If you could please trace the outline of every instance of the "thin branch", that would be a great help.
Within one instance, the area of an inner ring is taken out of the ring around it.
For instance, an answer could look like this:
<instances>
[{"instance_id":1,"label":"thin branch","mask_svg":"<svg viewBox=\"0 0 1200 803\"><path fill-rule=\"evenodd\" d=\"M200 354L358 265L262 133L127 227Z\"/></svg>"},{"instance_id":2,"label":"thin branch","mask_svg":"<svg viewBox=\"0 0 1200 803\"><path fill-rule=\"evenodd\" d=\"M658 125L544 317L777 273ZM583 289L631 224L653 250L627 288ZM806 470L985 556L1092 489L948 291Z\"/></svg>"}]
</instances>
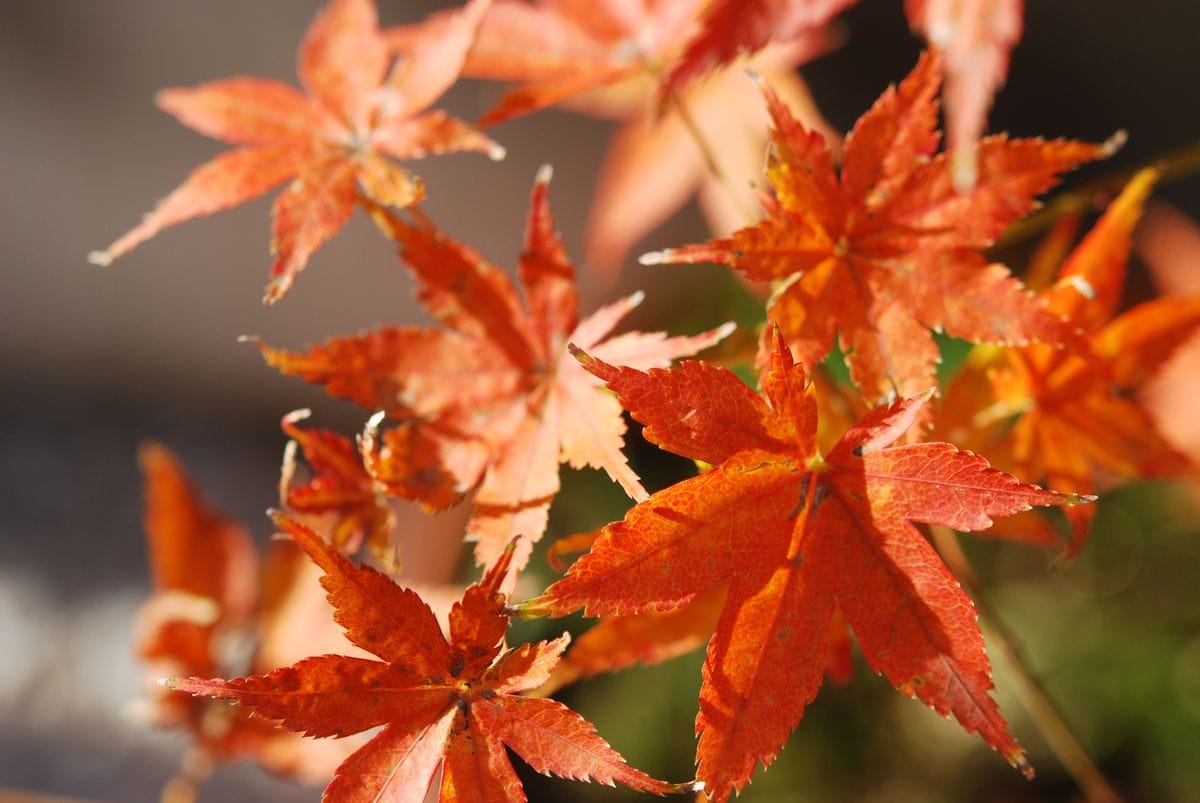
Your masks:
<instances>
[{"instance_id":1,"label":"thin branch","mask_svg":"<svg viewBox=\"0 0 1200 803\"><path fill-rule=\"evenodd\" d=\"M1042 683L1028 666L1028 662L1011 631L991 610L981 592L980 585L959 542L957 533L943 526L931 525L930 530L934 543L948 566L974 599L982 627L990 632L992 644L997 645L1014 681L1013 690L1064 769L1075 781L1089 803L1121 803L1122 799L1104 776L1070 729Z\"/></svg>"}]
</instances>

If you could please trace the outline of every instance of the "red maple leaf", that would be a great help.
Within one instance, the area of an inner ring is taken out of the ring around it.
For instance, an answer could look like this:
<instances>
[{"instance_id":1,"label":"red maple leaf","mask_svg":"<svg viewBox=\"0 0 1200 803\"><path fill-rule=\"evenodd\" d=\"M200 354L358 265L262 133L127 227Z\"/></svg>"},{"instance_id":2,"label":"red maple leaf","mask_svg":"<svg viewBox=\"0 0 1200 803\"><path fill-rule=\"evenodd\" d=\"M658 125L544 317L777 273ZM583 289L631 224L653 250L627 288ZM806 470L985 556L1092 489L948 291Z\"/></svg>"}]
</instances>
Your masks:
<instances>
[{"instance_id":1,"label":"red maple leaf","mask_svg":"<svg viewBox=\"0 0 1200 803\"><path fill-rule=\"evenodd\" d=\"M1009 224L1032 209L1036 195L1054 185L1057 174L1085 161L1107 155L1113 147L1060 140L989 138L980 145L980 181L968 194L954 188L946 154L935 154L939 140L936 124L940 63L936 54L926 53L899 87L891 87L859 121L846 141L840 177L822 137L799 123L770 89L764 91L774 124L768 174L775 196L766 200L767 219L712 242L643 255L643 264L714 262L729 265L751 279L778 282L768 310L802 363L811 367L839 343L855 381L870 402L915 395L933 386L939 353L930 328L976 342L1067 342L1072 333L1000 265L987 265L981 254Z\"/></svg>"},{"instance_id":2,"label":"red maple leaf","mask_svg":"<svg viewBox=\"0 0 1200 803\"><path fill-rule=\"evenodd\" d=\"M725 234L746 223L746 211L755 208L753 183L760 177L767 119L742 70L726 70L663 105L658 98L663 65L674 59L693 31L699 2L671 0L631 5L615 1L585 5L519 0L500 0L488 8L463 68L465 76L520 84L502 97L481 121L488 126L553 105L592 116L622 121L608 147L588 217L585 254L586 264L612 278L631 248L696 194L713 232ZM833 37L816 34L761 53L745 65L762 74L811 125L830 132L794 68L830 47ZM401 47L422 30L420 25L391 29L392 42ZM695 140L698 131L711 151L706 156ZM713 176L710 159L726 180Z\"/></svg>"},{"instance_id":3,"label":"red maple leaf","mask_svg":"<svg viewBox=\"0 0 1200 803\"><path fill-rule=\"evenodd\" d=\"M481 132L441 111L425 110L455 82L477 25L490 0L473 0L425 31L396 60L380 31L373 0L332 0L311 25L300 48L298 70L304 93L273 79L237 77L189 88L163 90L157 97L158 105L192 129L237 146L198 168L135 227L103 251L90 254L91 261L105 265L170 225L229 208L257 197L285 181L292 181L274 203L272 249L275 256L265 300L272 303L284 295L313 252L346 225L360 192L376 203L404 208L425 196L422 182L394 162L454 151L481 151L500 159L504 151Z\"/></svg>"},{"instance_id":4,"label":"red maple leaf","mask_svg":"<svg viewBox=\"0 0 1200 803\"><path fill-rule=\"evenodd\" d=\"M256 650L248 666L239 644L269 642L277 628L290 626L289 596L300 592L292 558L299 554L290 544L270 549L260 578L257 555L246 529L224 516L199 495L178 460L163 445L146 444L139 453L146 489L145 525L155 592L140 608L137 630L137 652L155 678L167 673L207 675L244 670L263 671L274 668L263 649ZM229 761L248 757L276 772L321 781L349 752L334 744L320 748L240 712L207 701L171 694L156 685L145 706L151 720L159 726L187 729L193 740L190 757L167 787L182 797L208 773L214 760ZM311 621L304 630L310 640L314 635Z\"/></svg>"},{"instance_id":5,"label":"red maple leaf","mask_svg":"<svg viewBox=\"0 0 1200 803\"><path fill-rule=\"evenodd\" d=\"M196 695L234 700L290 730L316 737L344 736L381 726L382 730L341 765L325 792L326 801L422 801L440 766L442 773L440 800L525 801L525 796L504 748L510 748L540 773L610 784L618 782L638 790L661 794L691 790L692 784L666 784L628 766L584 718L558 702L519 695L544 683L569 641L569 636L505 650L502 643L510 621L504 613L505 595L499 591L514 553L510 545L478 584L469 587L450 613L450 639L445 638L432 611L416 594L369 567L357 567L310 530L280 515L275 521L325 572L322 582L348 639L382 661L333 655L316 656L268 674L227 680L173 679L169 687Z\"/></svg>"},{"instance_id":6,"label":"red maple leaf","mask_svg":"<svg viewBox=\"0 0 1200 803\"><path fill-rule=\"evenodd\" d=\"M944 433L971 432L968 445L1024 479L1043 482L1059 491L1090 494L1121 479L1175 476L1192 471L1194 465L1161 435L1154 420L1137 399L1136 392L1200 327L1200 296L1161 298L1138 305L1116 316L1124 286L1131 236L1158 173L1149 168L1139 173L1105 212L1090 233L1061 264L1057 282L1043 292L1049 308L1086 335L1082 351L1061 350L1038 344L980 354L955 380L947 392L947 413L937 425ZM1090 506L1066 511L1073 530L1066 556L1075 555L1086 541L1095 510Z\"/></svg>"},{"instance_id":7,"label":"red maple leaf","mask_svg":"<svg viewBox=\"0 0 1200 803\"><path fill-rule=\"evenodd\" d=\"M280 484L280 503L289 511L302 517L333 518L330 528L333 545L350 555L356 554L364 545L380 565L392 571L397 568L391 536L395 526L395 516L380 485L368 471L357 447L350 439L330 430L301 428L298 423L311 415L309 410L297 410L283 417L281 426L290 439L282 465ZM303 454L312 475L303 483L295 481L297 449Z\"/></svg>"},{"instance_id":8,"label":"red maple leaf","mask_svg":"<svg viewBox=\"0 0 1200 803\"><path fill-rule=\"evenodd\" d=\"M685 605L665 611L653 610L639 614L606 616L576 639L538 694L549 695L570 684L606 672L615 672L636 665L654 665L688 653L703 646L710 639L725 601L725 587L718 584Z\"/></svg>"},{"instance_id":9,"label":"red maple leaf","mask_svg":"<svg viewBox=\"0 0 1200 803\"><path fill-rule=\"evenodd\" d=\"M976 531L991 524L991 519L1039 505L1070 504L1080 499L1032 487L989 467L984 459L941 442L888 447L910 427L928 395L877 408L850 430L826 456L817 451L817 407L813 387L776 332L761 397L728 370L691 360L671 371L618 368L579 352L582 363L612 388L651 441L668 450L715 466L712 470L661 491L600 532L594 548L541 596L518 606L523 616L560 615L582 609L586 615L626 615L680 607L717 585L728 583L727 596L706 656L698 719L698 778L716 801L747 784L757 761L770 764L818 690L837 644L830 645L836 611L844 615L870 665L905 693L956 719L1024 771L1029 768L991 696L990 668L972 602L913 524L919 522Z\"/></svg>"},{"instance_id":10,"label":"red maple leaf","mask_svg":"<svg viewBox=\"0 0 1200 803\"><path fill-rule=\"evenodd\" d=\"M707 644L715 629L726 600L726 586L722 584L712 587L684 605L666 610L651 610L637 614L604 616L593 626L576 639L538 694L549 695L566 686L602 673L616 672L635 665L655 665L689 653ZM829 649L825 675L835 683L846 684L854 674L851 637L843 615L836 611L830 622Z\"/></svg>"},{"instance_id":11,"label":"red maple leaf","mask_svg":"<svg viewBox=\"0 0 1200 803\"><path fill-rule=\"evenodd\" d=\"M643 367L661 366L714 344L730 330L728 325L690 338L635 332L604 338L641 299L639 293L579 320L574 272L555 229L547 201L548 169L535 185L519 272L527 304L503 271L421 219L411 224L380 210L380 222L401 247L401 255L419 281L418 300L447 328L387 327L363 334L339 338L297 354L260 345L268 363L287 373L324 385L330 394L352 400L369 409L381 409L399 427L377 432L382 415L373 418L363 439L367 468L391 493L430 504L451 502L477 486L467 537L478 541L476 559L490 566L515 534L525 536L512 565L519 569L546 528L548 507L559 488L559 462L604 469L633 499L647 496L621 451L625 429L619 405L595 378L580 369L565 347L569 339L608 359Z\"/></svg>"}]
</instances>

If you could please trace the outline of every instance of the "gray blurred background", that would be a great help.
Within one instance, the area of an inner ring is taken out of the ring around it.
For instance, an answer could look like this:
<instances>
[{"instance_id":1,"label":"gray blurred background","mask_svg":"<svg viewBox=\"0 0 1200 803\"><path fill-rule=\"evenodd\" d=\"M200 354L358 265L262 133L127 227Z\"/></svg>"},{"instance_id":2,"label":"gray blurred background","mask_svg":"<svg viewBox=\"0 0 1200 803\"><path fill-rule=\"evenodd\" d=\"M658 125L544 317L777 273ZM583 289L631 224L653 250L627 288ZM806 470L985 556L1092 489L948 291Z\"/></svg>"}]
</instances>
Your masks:
<instances>
[{"instance_id":1,"label":"gray blurred background","mask_svg":"<svg viewBox=\"0 0 1200 803\"><path fill-rule=\"evenodd\" d=\"M294 50L319 3L292 1L41 0L0 5L0 609L0 788L118 801L152 801L177 763L184 740L127 723L122 711L137 695L139 674L129 647L135 610L149 590L134 451L143 438L161 438L180 453L213 499L265 536L264 510L275 498L282 412L307 405L316 409L315 423L354 432L362 413L264 367L254 348L234 342L243 333L292 347L385 322L418 322L408 278L362 215L315 257L285 301L270 309L259 304L268 267L269 198L164 232L107 269L87 264L87 251L104 247L220 146L180 126L152 105L153 91L241 73L294 80ZM1199 137L1200 4L1188 1L1032 0L1008 84L991 118L991 129L1098 140L1123 127L1131 138L1115 166L1134 166ZM427 212L507 268L518 252L528 190L539 163L554 163L552 201L571 254L582 253L582 226L609 125L552 111L495 129L509 156L499 165L477 156L441 156L413 165L431 189ZM790 749L798 770L775 769L749 790L749 800L929 800L941 776L921 767L924 745L867 743L833 735L829 741L871 758L895 752L873 787L860 768L816 760L824 727L872 719L848 701L860 687L871 706L884 706L877 679L861 678L850 690L823 694ZM898 0L864 0L844 20L848 44L803 70L824 113L842 130L914 62L920 43L907 31ZM1172 722L1168 737L1136 730L1134 716L1106 720L1108 686L1077 702L1118 777L1154 798L1200 799L1194 769L1165 782L1139 763L1164 739L1198 742L1200 678L1191 678L1193 702L1151 714ZM715 271L642 269L629 265L618 288L585 287L585 309L635 287L647 288L650 300L630 324L694 330L723 321L731 309L704 283L724 281ZM683 778L690 768L692 702L671 710L674 745L641 746L617 724L612 740L648 769ZM1043 779L1031 786L982 761L999 785L945 787L947 799L1071 799L1071 786L1045 757ZM241 767L219 771L201 800L316 800L320 794ZM1014 619L1036 621L1042 603L1103 632L1107 607L1066 591L1061 576L1013 603ZM499 95L495 86L466 83L440 105L473 120ZM1173 660L1184 644L1200 666L1195 600L1174 622L1162 660ZM691 207L645 244L656 248L703 238L704 224ZM1200 213L1200 184L1190 177L1159 192L1194 217ZM387 22L416 20L439 3L381 1ZM1192 541L1174 541L1173 571L1200 570ZM576 789L560 782L531 790L533 799L575 799ZM601 718L622 719L604 696L572 701ZM1106 661L1120 661L1127 637L1097 637ZM1170 706L1180 687L1168 685L1142 701ZM1116 599L1111 615L1132 617L1140 602ZM858 784L819 780L835 770L859 775ZM1128 502L1134 518L1169 501ZM454 566L442 559L423 571L449 576ZM692 661L681 671L690 684L699 678ZM600 790L596 799L622 800L621 792ZM923 713L906 709L892 729ZM1194 576L1178 593L1195 596ZM1170 534L1192 526L1167 520ZM1066 675L1062 688L1088 679ZM1129 676L1146 679L1140 662Z\"/></svg>"}]
</instances>

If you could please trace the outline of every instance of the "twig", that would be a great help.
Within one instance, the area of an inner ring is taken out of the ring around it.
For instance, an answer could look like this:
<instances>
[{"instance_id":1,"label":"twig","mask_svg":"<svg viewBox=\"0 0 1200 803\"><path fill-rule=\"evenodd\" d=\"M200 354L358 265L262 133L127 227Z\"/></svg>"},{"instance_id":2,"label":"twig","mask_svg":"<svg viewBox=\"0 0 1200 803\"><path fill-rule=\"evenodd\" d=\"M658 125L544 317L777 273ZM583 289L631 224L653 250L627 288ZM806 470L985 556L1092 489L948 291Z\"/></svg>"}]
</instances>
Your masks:
<instances>
[{"instance_id":1,"label":"twig","mask_svg":"<svg viewBox=\"0 0 1200 803\"><path fill-rule=\"evenodd\" d=\"M1013 677L1015 693L1064 769L1075 781L1089 803L1121 803L1122 799L1109 783L1073 734L1042 683L1029 668L1016 639L1004 623L992 612L981 593L980 585L959 542L957 533L943 526L931 525L930 530L935 545L948 566L974 599L981 625L992 634L991 642L999 645L999 651Z\"/></svg>"}]
</instances>

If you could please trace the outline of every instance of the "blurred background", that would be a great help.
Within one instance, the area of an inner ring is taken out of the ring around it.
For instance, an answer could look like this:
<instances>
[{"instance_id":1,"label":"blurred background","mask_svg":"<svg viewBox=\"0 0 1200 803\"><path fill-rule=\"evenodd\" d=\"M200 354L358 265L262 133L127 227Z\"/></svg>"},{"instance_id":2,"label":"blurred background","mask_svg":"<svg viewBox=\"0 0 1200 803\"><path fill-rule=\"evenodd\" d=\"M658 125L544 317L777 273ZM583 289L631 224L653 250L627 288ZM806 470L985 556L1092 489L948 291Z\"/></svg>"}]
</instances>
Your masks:
<instances>
[{"instance_id":1,"label":"blurred background","mask_svg":"<svg viewBox=\"0 0 1200 803\"><path fill-rule=\"evenodd\" d=\"M313 407L314 423L352 433L362 425L362 412L268 369L240 334L294 347L386 322L420 322L408 277L362 215L317 254L283 304L260 306L268 265L269 199L169 230L107 269L88 265L84 255L109 243L220 145L182 128L152 104L153 91L241 73L294 81L294 53L318 2L209 0L204 3L42 1L0 4L0 366L0 791L0 799L21 799L16 791L107 801L152 801L174 771L187 740L140 725L130 713L142 680L130 647L137 608L149 590L135 449L146 438L161 439L180 454L210 498L265 539L284 439L277 421L289 409ZM1129 800L1200 801L1200 524L1188 489L1161 484L1132 486L1102 499L1097 534L1081 559L1053 572L1049 556L1014 545L969 545L989 597L1084 744ZM1136 3L1033 0L1027 9L1026 30L989 123L993 131L1099 140L1124 127L1130 142L1111 162L1072 176L1069 184L1142 164L1199 140L1200 4L1153 0ZM1060 801L1080 798L997 671L998 699L1039 774L1028 784L981 744L860 667L850 687L823 689L775 766L757 776L744 798L763 801ZM509 151L501 164L469 155L431 158L413 166L432 190L425 208L436 221L506 267L516 263L529 187L540 163L554 164L553 205L570 253L582 255L583 223L611 124L553 111L499 126L492 133ZM563 695L636 765L663 778L691 777L698 655L581 684ZM864 0L841 19L846 44L802 69L822 113L841 131L911 67L920 48L895 0ZM744 314L749 305L734 282L716 268L642 269L630 260L616 288L582 277L585 310L635 288L647 289L649 299L628 326L692 332ZM626 502L603 477L564 470L564 490L553 507L550 538L598 526L622 515ZM201 800L315 801L320 792L240 765L221 768L202 790ZM451 580L458 568L452 521L430 524L410 515L405 565L415 579ZM652 491L686 475L691 466L642 443L634 431L629 450ZM542 779L523 770L532 800L624 800L628 792ZM707 229L695 208L689 206L634 252L704 239ZM499 96L497 86L465 81L439 105L474 120ZM1194 173L1164 186L1154 195L1188 217L1200 217L1200 183ZM1193 427L1200 380L1178 371L1163 395ZM380 0L387 22L414 21L442 3ZM1154 285L1134 268L1131 298L1147 297ZM523 626L529 638L549 635L558 624Z\"/></svg>"}]
</instances>

